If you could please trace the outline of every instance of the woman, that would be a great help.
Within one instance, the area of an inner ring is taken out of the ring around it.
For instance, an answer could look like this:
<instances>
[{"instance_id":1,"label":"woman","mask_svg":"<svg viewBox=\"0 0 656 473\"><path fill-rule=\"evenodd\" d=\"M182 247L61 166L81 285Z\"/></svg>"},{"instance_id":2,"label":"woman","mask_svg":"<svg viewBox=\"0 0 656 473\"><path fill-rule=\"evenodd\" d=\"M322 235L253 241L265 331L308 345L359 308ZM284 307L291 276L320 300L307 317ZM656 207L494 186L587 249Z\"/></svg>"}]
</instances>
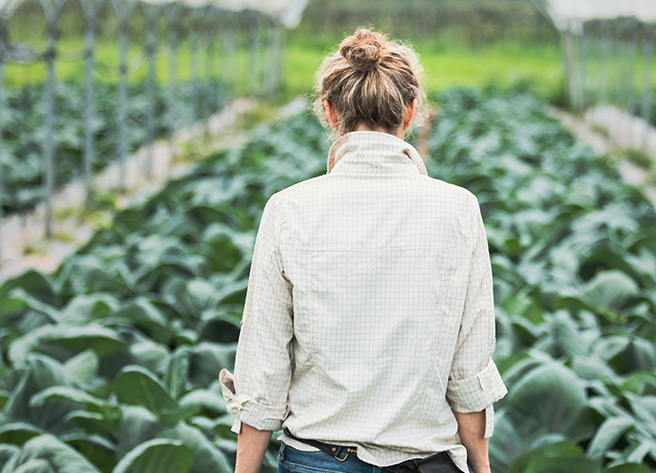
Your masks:
<instances>
[{"instance_id":1,"label":"woman","mask_svg":"<svg viewBox=\"0 0 656 473\"><path fill-rule=\"evenodd\" d=\"M337 135L328 155L327 174L295 184L273 195L265 206L257 234L233 376L225 368L219 375L229 412L236 415L232 430L238 434L237 473L258 473L273 431L284 429L278 460L280 473L347 471L489 472L488 439L493 429L493 403L508 392L492 360L495 342L492 278L487 242L477 198L469 191L428 176L421 156L402 138L418 114L425 114L425 94L420 85L422 70L412 49L364 28L342 41L338 52L325 58L318 75L315 112Z\"/></svg>"}]
</instances>

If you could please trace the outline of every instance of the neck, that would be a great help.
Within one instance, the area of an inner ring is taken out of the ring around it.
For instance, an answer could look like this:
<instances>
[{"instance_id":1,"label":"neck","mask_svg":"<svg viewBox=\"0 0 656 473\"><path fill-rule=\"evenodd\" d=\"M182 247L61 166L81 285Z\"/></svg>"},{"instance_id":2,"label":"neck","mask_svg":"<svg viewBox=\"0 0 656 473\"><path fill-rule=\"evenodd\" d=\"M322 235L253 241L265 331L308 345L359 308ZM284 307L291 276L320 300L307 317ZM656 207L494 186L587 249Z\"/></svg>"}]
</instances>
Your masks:
<instances>
[{"instance_id":1,"label":"neck","mask_svg":"<svg viewBox=\"0 0 656 473\"><path fill-rule=\"evenodd\" d=\"M399 138L403 140L405 137L405 133L403 129L403 127L399 127L397 131L393 133L391 133L382 128L378 127L379 128L370 128L364 125L360 124L354 131L372 131L386 133L390 134Z\"/></svg>"}]
</instances>

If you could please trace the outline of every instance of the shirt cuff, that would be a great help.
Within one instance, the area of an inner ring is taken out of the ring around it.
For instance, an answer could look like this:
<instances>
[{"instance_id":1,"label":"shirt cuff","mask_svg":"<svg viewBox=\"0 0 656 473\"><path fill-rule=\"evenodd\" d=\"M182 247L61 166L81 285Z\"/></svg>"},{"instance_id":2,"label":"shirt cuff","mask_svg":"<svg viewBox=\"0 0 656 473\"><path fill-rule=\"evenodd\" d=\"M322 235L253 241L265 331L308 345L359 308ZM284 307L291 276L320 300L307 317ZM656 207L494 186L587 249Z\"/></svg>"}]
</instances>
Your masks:
<instances>
[{"instance_id":1,"label":"shirt cuff","mask_svg":"<svg viewBox=\"0 0 656 473\"><path fill-rule=\"evenodd\" d=\"M508 391L493 360L490 358L485 368L475 375L468 378L459 380L451 379L448 383L446 396L451 406L454 411L463 413L476 412L483 410L506 395ZM489 412L486 412L486 418L493 417Z\"/></svg>"},{"instance_id":2,"label":"shirt cuff","mask_svg":"<svg viewBox=\"0 0 656 473\"><path fill-rule=\"evenodd\" d=\"M494 427L494 409L492 404L491 404L485 408L485 422L486 420L484 438L489 438L493 435Z\"/></svg>"},{"instance_id":3,"label":"shirt cuff","mask_svg":"<svg viewBox=\"0 0 656 473\"><path fill-rule=\"evenodd\" d=\"M227 411L236 417L230 430L238 435L241 430L241 423L245 423L250 426L258 430L277 431L282 429L282 423L286 416L287 412L287 406L267 406L257 401L247 394L241 394L237 395L234 382L234 376L226 369L222 369L219 373L219 379L221 386L223 396L227 403Z\"/></svg>"}]
</instances>

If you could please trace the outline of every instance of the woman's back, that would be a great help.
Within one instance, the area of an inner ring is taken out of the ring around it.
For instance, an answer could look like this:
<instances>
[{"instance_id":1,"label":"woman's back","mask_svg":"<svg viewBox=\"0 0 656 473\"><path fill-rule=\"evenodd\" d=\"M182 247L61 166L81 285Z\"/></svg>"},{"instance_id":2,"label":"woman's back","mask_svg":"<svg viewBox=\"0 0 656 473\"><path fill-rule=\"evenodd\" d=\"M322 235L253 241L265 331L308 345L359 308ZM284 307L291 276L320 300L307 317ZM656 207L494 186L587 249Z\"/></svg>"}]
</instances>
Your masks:
<instances>
[{"instance_id":1,"label":"woman's back","mask_svg":"<svg viewBox=\"0 0 656 473\"><path fill-rule=\"evenodd\" d=\"M275 211L280 221L280 246L286 274L294 287L294 354L296 366L289 395L290 414L285 425L302 438L320 438L339 445L345 438L358 439L361 460L392 464L406 459L408 450L421 455L455 441L457 424L446 402L446 388L461 321L474 242L477 204L474 196L466 190L426 176L422 160L411 145L390 135L363 131L346 134L333 147L339 159L330 173L293 186L275 195Z\"/></svg>"},{"instance_id":2,"label":"woman's back","mask_svg":"<svg viewBox=\"0 0 656 473\"><path fill-rule=\"evenodd\" d=\"M240 435L242 422L248 425L247 439L256 439L257 447L245 447L251 440L239 440L237 473L258 471L266 444L266 431L284 430L280 471L350 471L336 452L347 446L362 465L394 466L429 458L442 471L467 470L468 451L477 473L487 471L487 439L492 433L493 403L507 392L492 359L495 341L492 275L487 242L478 202L472 192L428 176L421 156L402 138L415 116L422 98L416 56L406 47L386 40L381 34L360 30L341 44L340 51L323 62L315 111L340 135L330 148L326 175L306 180L274 194L265 205L256 240L233 376L225 369L219 375L229 411L236 415L232 430ZM315 455L325 455L335 466L329 468ZM286 445L295 458L291 463L284 459ZM252 460L242 449L257 450ZM458 443L457 431L468 448Z\"/></svg>"}]
</instances>

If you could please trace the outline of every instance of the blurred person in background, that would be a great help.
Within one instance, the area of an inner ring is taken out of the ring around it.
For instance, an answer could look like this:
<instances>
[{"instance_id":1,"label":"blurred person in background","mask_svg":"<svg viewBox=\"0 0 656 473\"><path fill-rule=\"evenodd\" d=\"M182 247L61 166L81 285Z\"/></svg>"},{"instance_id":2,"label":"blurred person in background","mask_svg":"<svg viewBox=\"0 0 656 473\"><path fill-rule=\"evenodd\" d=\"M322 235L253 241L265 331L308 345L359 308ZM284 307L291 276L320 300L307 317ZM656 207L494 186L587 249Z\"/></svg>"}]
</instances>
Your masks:
<instances>
[{"instance_id":1,"label":"blurred person in background","mask_svg":"<svg viewBox=\"0 0 656 473\"><path fill-rule=\"evenodd\" d=\"M303 181L272 195L263 210L255 245L233 375L224 369L218 374L229 411L236 416L231 430L238 434L236 473L258 473L273 431L284 430L278 455L279 472L457 472L489 473L488 438L493 434L493 404L508 392L492 359L495 346L495 327L491 264L479 203L469 190L429 177L421 155L403 138L415 119L427 116L422 68L412 48L368 29L359 29L341 42L338 51L325 58L317 76L315 114L335 132L324 175Z\"/></svg>"}]
</instances>

